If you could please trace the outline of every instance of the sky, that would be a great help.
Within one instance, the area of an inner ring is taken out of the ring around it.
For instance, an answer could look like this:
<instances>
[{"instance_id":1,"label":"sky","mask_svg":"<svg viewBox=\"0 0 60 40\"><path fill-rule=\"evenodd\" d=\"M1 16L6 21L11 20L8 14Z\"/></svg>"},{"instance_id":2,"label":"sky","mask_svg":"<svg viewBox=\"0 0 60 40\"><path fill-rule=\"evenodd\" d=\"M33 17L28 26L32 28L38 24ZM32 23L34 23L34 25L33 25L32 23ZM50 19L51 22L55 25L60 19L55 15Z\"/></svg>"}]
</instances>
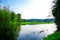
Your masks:
<instances>
[{"instance_id":1,"label":"sky","mask_svg":"<svg viewBox=\"0 0 60 40\"><path fill-rule=\"evenodd\" d=\"M53 0L2 0L0 1L0 5L5 5L5 6L9 6L10 9L15 12L17 13L21 13L21 17L22 19L45 19L45 18L52 18L53 16L49 16L49 15L51 15L52 12L52 6L53 6L53 3L52 4ZM48 17L49 16L49 17Z\"/></svg>"}]
</instances>

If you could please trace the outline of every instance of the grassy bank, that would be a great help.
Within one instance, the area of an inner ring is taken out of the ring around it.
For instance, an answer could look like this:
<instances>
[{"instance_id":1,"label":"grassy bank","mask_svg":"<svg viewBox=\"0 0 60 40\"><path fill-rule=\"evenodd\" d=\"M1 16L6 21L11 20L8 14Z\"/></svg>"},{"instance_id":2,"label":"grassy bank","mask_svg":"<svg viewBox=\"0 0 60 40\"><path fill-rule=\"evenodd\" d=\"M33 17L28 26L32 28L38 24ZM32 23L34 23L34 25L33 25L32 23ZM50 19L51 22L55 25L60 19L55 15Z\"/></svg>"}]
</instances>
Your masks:
<instances>
[{"instance_id":1,"label":"grassy bank","mask_svg":"<svg viewBox=\"0 0 60 40\"><path fill-rule=\"evenodd\" d=\"M43 40L60 40L60 31L58 31L50 35L46 38Z\"/></svg>"},{"instance_id":2,"label":"grassy bank","mask_svg":"<svg viewBox=\"0 0 60 40\"><path fill-rule=\"evenodd\" d=\"M30 25L41 24L50 24L55 22L21 22L21 25Z\"/></svg>"}]
</instances>

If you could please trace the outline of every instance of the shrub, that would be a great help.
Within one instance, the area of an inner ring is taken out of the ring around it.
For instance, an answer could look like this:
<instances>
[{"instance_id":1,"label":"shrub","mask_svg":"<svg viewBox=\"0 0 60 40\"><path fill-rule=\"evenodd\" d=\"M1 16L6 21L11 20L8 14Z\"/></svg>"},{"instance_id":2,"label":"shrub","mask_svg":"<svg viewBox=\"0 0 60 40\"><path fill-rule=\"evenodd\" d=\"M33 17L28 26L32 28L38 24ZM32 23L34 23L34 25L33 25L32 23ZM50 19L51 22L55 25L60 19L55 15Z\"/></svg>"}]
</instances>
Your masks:
<instances>
[{"instance_id":1,"label":"shrub","mask_svg":"<svg viewBox=\"0 0 60 40\"><path fill-rule=\"evenodd\" d=\"M18 15L15 13L4 9L0 9L0 40L17 40L17 37L20 30L20 21L17 21L21 19L20 17L22 16L20 14L18 18Z\"/></svg>"}]
</instances>

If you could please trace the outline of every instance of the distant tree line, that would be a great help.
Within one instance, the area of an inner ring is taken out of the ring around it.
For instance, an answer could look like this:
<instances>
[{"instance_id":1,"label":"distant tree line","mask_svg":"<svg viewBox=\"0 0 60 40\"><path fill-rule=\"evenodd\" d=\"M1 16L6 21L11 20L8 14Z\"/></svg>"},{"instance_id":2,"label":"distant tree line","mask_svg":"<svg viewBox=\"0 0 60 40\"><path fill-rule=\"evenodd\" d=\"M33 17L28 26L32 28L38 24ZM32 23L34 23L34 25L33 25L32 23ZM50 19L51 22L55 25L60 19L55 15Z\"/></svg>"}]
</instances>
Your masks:
<instances>
[{"instance_id":1,"label":"distant tree line","mask_svg":"<svg viewBox=\"0 0 60 40\"><path fill-rule=\"evenodd\" d=\"M21 19L21 22L54 22L55 19L53 18L49 19Z\"/></svg>"}]
</instances>

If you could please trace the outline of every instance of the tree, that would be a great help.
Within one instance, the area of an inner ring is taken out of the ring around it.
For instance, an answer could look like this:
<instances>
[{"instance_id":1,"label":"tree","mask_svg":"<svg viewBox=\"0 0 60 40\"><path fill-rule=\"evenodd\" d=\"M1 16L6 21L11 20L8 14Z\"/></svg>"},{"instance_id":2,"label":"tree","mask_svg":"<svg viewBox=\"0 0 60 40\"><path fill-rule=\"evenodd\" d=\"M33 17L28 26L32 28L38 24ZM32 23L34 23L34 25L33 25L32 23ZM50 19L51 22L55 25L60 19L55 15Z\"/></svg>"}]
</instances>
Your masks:
<instances>
[{"instance_id":1,"label":"tree","mask_svg":"<svg viewBox=\"0 0 60 40\"><path fill-rule=\"evenodd\" d=\"M55 18L55 22L57 26L57 31L60 31L60 0L55 0L55 6L54 4L52 12L54 13L52 13Z\"/></svg>"},{"instance_id":2,"label":"tree","mask_svg":"<svg viewBox=\"0 0 60 40\"><path fill-rule=\"evenodd\" d=\"M21 19L20 21L21 17L21 14L18 13L17 16L18 25L20 26L20 25Z\"/></svg>"},{"instance_id":3,"label":"tree","mask_svg":"<svg viewBox=\"0 0 60 40\"><path fill-rule=\"evenodd\" d=\"M20 22L18 23L17 14L13 12L4 9L0 9L0 40L17 40L17 37L20 30L20 29L19 27L20 27L20 24L19 24ZM19 26L17 26L19 24ZM19 20L20 20L21 18ZM18 30L19 29L19 30Z\"/></svg>"},{"instance_id":4,"label":"tree","mask_svg":"<svg viewBox=\"0 0 60 40\"><path fill-rule=\"evenodd\" d=\"M54 0L55 5L53 7L52 13L55 18L55 22L57 26L57 31L54 33L50 35L46 38L44 39L47 40L60 40L60 0Z\"/></svg>"},{"instance_id":5,"label":"tree","mask_svg":"<svg viewBox=\"0 0 60 40\"><path fill-rule=\"evenodd\" d=\"M19 12L17 15L17 28L18 26L17 30L19 30L18 33L20 31L21 27L19 27L21 24L21 14Z\"/></svg>"}]
</instances>

